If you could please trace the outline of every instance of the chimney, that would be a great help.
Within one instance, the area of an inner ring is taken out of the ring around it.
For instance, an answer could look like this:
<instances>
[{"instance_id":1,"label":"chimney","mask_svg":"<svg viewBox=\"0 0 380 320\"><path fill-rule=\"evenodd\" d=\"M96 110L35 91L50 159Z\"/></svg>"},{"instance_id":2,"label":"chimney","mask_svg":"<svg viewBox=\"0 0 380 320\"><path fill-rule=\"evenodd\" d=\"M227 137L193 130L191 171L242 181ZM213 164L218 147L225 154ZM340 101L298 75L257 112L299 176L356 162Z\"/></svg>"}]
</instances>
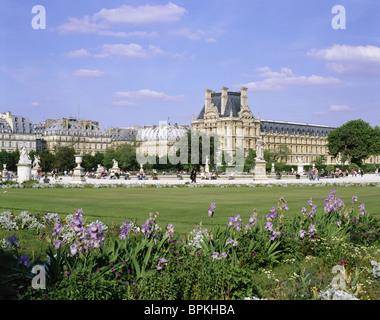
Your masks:
<instances>
[{"instance_id":1,"label":"chimney","mask_svg":"<svg viewBox=\"0 0 380 320\"><path fill-rule=\"evenodd\" d=\"M211 105L211 96L212 90L206 89L205 92L205 111L209 109Z\"/></svg>"},{"instance_id":2,"label":"chimney","mask_svg":"<svg viewBox=\"0 0 380 320\"><path fill-rule=\"evenodd\" d=\"M241 106L244 108L248 108L247 99L247 91L248 89L244 87L242 87L241 90Z\"/></svg>"},{"instance_id":3,"label":"chimney","mask_svg":"<svg viewBox=\"0 0 380 320\"><path fill-rule=\"evenodd\" d=\"M223 116L225 112L228 98L228 88L224 87L222 87L221 90L222 90L221 101L221 115Z\"/></svg>"}]
</instances>

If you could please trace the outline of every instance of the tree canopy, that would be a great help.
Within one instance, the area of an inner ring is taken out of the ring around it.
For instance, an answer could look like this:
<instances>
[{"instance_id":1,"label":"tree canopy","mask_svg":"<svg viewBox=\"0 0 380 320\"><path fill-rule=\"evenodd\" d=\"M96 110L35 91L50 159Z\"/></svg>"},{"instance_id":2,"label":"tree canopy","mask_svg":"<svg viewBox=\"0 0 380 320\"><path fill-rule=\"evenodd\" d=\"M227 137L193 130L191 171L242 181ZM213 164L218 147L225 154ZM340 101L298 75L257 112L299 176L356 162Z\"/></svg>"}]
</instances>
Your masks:
<instances>
[{"instance_id":1,"label":"tree canopy","mask_svg":"<svg viewBox=\"0 0 380 320\"><path fill-rule=\"evenodd\" d=\"M343 162L348 161L360 165L364 159L366 159L371 156L375 156L380 154L380 127L371 128L370 124L360 119L354 120L348 122L328 133L328 141L327 146L330 154L335 158L339 158Z\"/></svg>"},{"instance_id":2,"label":"tree canopy","mask_svg":"<svg viewBox=\"0 0 380 320\"><path fill-rule=\"evenodd\" d=\"M104 155L103 164L108 169L112 167L114 158L117 161L120 169L127 170L136 170L139 166L136 159L136 147L127 143L120 145L115 149L111 148L107 149Z\"/></svg>"}]
</instances>

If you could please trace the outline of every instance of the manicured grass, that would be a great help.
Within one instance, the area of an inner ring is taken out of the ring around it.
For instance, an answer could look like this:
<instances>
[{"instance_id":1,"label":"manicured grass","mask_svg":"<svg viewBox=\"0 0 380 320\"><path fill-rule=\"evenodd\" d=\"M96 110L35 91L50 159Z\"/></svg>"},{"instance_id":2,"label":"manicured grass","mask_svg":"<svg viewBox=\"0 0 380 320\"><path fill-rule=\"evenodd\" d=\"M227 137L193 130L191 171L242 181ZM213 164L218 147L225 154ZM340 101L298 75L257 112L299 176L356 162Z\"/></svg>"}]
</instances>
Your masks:
<instances>
[{"instance_id":1,"label":"manicured grass","mask_svg":"<svg viewBox=\"0 0 380 320\"><path fill-rule=\"evenodd\" d=\"M277 205L277 200L282 196L287 200L289 208L288 215L299 214L303 206L309 209L307 201L313 197L313 203L317 205L317 213L323 213L324 200L331 191L331 187L293 187L258 187L254 188L244 187L217 188L213 187L193 188L106 188L99 189L87 188L64 189L60 188L52 189L9 189L0 193L0 208L1 212L8 210L16 212L27 211L34 213L45 213L50 212L59 213L62 218L73 212L78 208L82 208L84 217L89 221L100 220L108 225L120 226L125 219L136 220L140 226L148 217L149 211L159 211L158 223L162 227L169 223L174 223L176 232L186 233L192 230L201 220L205 228L212 228L217 226L226 227L229 217L239 213L245 226L255 207L262 218L268 213L272 207ZM369 186L361 187L346 187L335 186L336 194L345 202L346 206L351 206L351 197L354 195L358 197L357 207L363 201L369 214L380 216L379 199L380 191L378 187ZM216 203L215 218L210 218L207 213L210 202Z\"/></svg>"}]
</instances>

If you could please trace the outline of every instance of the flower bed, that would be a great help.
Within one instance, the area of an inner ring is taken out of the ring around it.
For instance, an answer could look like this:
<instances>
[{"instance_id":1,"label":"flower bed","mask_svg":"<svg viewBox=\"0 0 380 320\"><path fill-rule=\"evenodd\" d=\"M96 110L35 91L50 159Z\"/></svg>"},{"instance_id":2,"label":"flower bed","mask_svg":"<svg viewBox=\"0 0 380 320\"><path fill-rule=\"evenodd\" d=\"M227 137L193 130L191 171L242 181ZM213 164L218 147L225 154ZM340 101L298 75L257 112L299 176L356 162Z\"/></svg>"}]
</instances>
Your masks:
<instances>
[{"instance_id":1,"label":"flower bed","mask_svg":"<svg viewBox=\"0 0 380 320\"><path fill-rule=\"evenodd\" d=\"M78 210L61 221L55 214L48 214L37 220L25 212L19 217L6 212L0 215L0 228L11 230L15 222L18 227L21 221L26 221L23 225L40 223L52 231L45 238L51 244L47 252L45 261L37 261L25 255L20 255L20 249L16 236L0 241L1 250L16 255L13 266L14 282L19 289L18 299L142 299L161 300L165 299L186 300L213 299L352 299L379 298L377 263L380 259L380 220L367 213L364 203L359 203L357 197L352 197L352 201L348 206L332 190L325 200L324 207L320 209L310 199L300 212L291 217L286 200L282 197L269 213L261 213L254 210L248 221L243 221L238 214L227 219L225 227L208 230L202 227L201 221L186 237L181 238L175 231L175 225L159 226L158 213L150 213L144 224L139 226L133 221L124 221L121 226L106 226L100 220L87 225L83 210ZM30 282L32 264L43 264L47 275L46 289L33 289ZM217 213L217 204L211 203L209 209L205 208L205 219L212 219ZM341 266L340 282L336 283L337 275L332 272L335 266Z\"/></svg>"}]
</instances>

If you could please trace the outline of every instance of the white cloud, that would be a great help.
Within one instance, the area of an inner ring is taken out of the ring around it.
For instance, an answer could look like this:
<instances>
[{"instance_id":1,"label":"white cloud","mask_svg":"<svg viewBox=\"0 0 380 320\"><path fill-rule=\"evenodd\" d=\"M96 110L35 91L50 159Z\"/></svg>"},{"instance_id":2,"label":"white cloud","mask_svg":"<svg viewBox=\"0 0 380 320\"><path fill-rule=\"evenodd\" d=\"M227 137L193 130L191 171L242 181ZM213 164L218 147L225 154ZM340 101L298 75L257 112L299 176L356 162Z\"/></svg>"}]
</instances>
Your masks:
<instances>
[{"instance_id":1,"label":"white cloud","mask_svg":"<svg viewBox=\"0 0 380 320\"><path fill-rule=\"evenodd\" d=\"M174 36L178 36L186 38L193 41L195 41L216 42L216 39L213 37L207 32L199 29L195 31L191 31L190 29L186 28L181 28L183 29L173 30L169 32L169 35Z\"/></svg>"},{"instance_id":2,"label":"white cloud","mask_svg":"<svg viewBox=\"0 0 380 320\"><path fill-rule=\"evenodd\" d=\"M103 52L104 56L109 55L117 55L129 57L137 57L144 58L148 57L148 53L147 52L141 45L132 43L130 44L104 44L103 47Z\"/></svg>"},{"instance_id":3,"label":"white cloud","mask_svg":"<svg viewBox=\"0 0 380 320\"><path fill-rule=\"evenodd\" d=\"M191 40L195 41L200 40L204 37L205 32L201 30L198 30L194 32L191 31L187 28L181 28L183 29L174 30L169 33L171 35L179 36L184 37Z\"/></svg>"},{"instance_id":4,"label":"white cloud","mask_svg":"<svg viewBox=\"0 0 380 320\"><path fill-rule=\"evenodd\" d=\"M140 31L122 32L118 32L106 30L102 31L99 31L98 33L99 35L108 36L118 37L123 38L136 37L145 38L149 38L158 37L159 33L154 31L150 32Z\"/></svg>"},{"instance_id":5,"label":"white cloud","mask_svg":"<svg viewBox=\"0 0 380 320\"><path fill-rule=\"evenodd\" d=\"M74 71L72 74L72 76L78 77L93 78L99 78L104 76L106 74L103 72L98 70L81 69Z\"/></svg>"},{"instance_id":6,"label":"white cloud","mask_svg":"<svg viewBox=\"0 0 380 320\"><path fill-rule=\"evenodd\" d=\"M350 107L346 105L332 105L329 107L329 111L335 111L339 112L342 111L352 111L354 110Z\"/></svg>"},{"instance_id":7,"label":"white cloud","mask_svg":"<svg viewBox=\"0 0 380 320\"><path fill-rule=\"evenodd\" d=\"M175 4L169 2L168 4L164 5L146 5L137 7L133 7L128 5L122 5L121 7L113 9L102 9L97 13L93 16L95 20L102 19L108 23L117 24L142 24L163 23L167 23L176 22L180 20L182 16L186 13L186 9L180 7Z\"/></svg>"},{"instance_id":8,"label":"white cloud","mask_svg":"<svg viewBox=\"0 0 380 320\"><path fill-rule=\"evenodd\" d=\"M116 56L121 56L129 58L147 58L156 55L167 55L162 49L158 47L153 45L149 45L145 50L140 44L132 43L128 44L122 43L117 44L103 44L102 49L99 53L92 53L84 49L81 49L70 52L64 54L64 56L71 58L86 57L103 58L115 55ZM175 57L175 54L169 54L170 56Z\"/></svg>"},{"instance_id":9,"label":"white cloud","mask_svg":"<svg viewBox=\"0 0 380 320\"><path fill-rule=\"evenodd\" d=\"M279 91L284 90L292 86L309 86L330 85L334 85L340 83L339 79L331 77L324 77L315 75L307 76L298 75L294 74L292 70L288 68L282 68L280 72L273 71L268 67L262 67L255 70L259 72L258 76L266 78L261 81L252 82L242 85L253 91Z\"/></svg>"},{"instance_id":10,"label":"white cloud","mask_svg":"<svg viewBox=\"0 0 380 320\"><path fill-rule=\"evenodd\" d=\"M70 58L85 57L91 56L91 55L87 50L83 49L78 49L80 50L77 50L70 52L64 54L65 56Z\"/></svg>"},{"instance_id":11,"label":"white cloud","mask_svg":"<svg viewBox=\"0 0 380 320\"><path fill-rule=\"evenodd\" d=\"M346 105L338 105L332 104L334 105L330 105L328 109L324 111L315 112L314 114L318 115L322 115L334 113L341 113L352 112L356 110L355 108L350 107Z\"/></svg>"},{"instance_id":12,"label":"white cloud","mask_svg":"<svg viewBox=\"0 0 380 320\"><path fill-rule=\"evenodd\" d=\"M183 95L177 96L171 96L166 94L162 92L159 92L148 89L141 89L143 90L135 91L125 91L113 93L115 97L126 98L141 100L151 100L170 101L177 101L183 99Z\"/></svg>"},{"instance_id":13,"label":"white cloud","mask_svg":"<svg viewBox=\"0 0 380 320\"><path fill-rule=\"evenodd\" d=\"M166 53L160 48L156 46L150 45L149 46L149 51L152 53L150 54L158 55L162 55Z\"/></svg>"},{"instance_id":14,"label":"white cloud","mask_svg":"<svg viewBox=\"0 0 380 320\"><path fill-rule=\"evenodd\" d=\"M100 30L108 28L109 27L105 24L101 22L95 22L92 17L88 16L86 16L80 19L70 17L67 22L61 25L57 28L58 32L63 34L76 33L94 33L99 31Z\"/></svg>"},{"instance_id":15,"label":"white cloud","mask_svg":"<svg viewBox=\"0 0 380 320\"><path fill-rule=\"evenodd\" d=\"M170 23L179 21L186 12L186 9L170 2L165 5L147 5L135 7L127 5L123 5L117 8L111 9L102 9L91 16L87 15L81 18L76 18L70 17L67 22L57 27L57 31L62 34L77 33L97 33L105 35L120 36L129 36L128 33L110 31L106 32L111 26L116 24L129 25L140 25L164 23Z\"/></svg>"},{"instance_id":16,"label":"white cloud","mask_svg":"<svg viewBox=\"0 0 380 320\"><path fill-rule=\"evenodd\" d=\"M40 106L40 103L38 102L31 102L31 104L29 105L36 107Z\"/></svg>"},{"instance_id":17,"label":"white cloud","mask_svg":"<svg viewBox=\"0 0 380 320\"><path fill-rule=\"evenodd\" d=\"M363 46L333 45L332 47L325 49L317 50L313 49L308 52L309 56L326 61L326 66L333 71L339 74L346 74L368 76L375 76L380 75L380 47L372 46L371 45Z\"/></svg>"},{"instance_id":18,"label":"white cloud","mask_svg":"<svg viewBox=\"0 0 380 320\"><path fill-rule=\"evenodd\" d=\"M329 61L369 61L380 62L380 48L378 47L368 45L367 47L360 46L336 45L333 45L331 48L318 50L312 50L307 53L311 56Z\"/></svg>"},{"instance_id":19,"label":"white cloud","mask_svg":"<svg viewBox=\"0 0 380 320\"><path fill-rule=\"evenodd\" d=\"M112 105L124 107L131 107L138 106L138 104L130 101L124 100L120 100L122 101L114 101L113 100Z\"/></svg>"}]
</instances>

